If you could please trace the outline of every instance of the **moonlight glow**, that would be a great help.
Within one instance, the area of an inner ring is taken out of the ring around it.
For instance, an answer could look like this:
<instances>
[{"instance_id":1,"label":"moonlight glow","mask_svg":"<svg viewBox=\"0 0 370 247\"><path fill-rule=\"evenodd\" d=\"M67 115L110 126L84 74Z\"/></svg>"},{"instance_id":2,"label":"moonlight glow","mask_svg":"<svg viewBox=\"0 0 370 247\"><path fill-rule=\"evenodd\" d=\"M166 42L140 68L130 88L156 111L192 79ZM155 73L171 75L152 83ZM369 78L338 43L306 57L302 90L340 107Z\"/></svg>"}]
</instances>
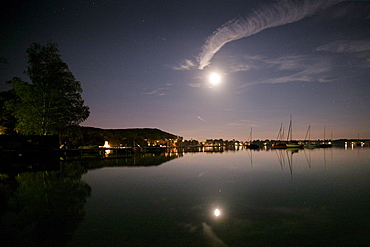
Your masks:
<instances>
[{"instance_id":1,"label":"moonlight glow","mask_svg":"<svg viewBox=\"0 0 370 247\"><path fill-rule=\"evenodd\" d=\"M214 211L214 215L217 217L220 216L221 213L219 209L217 209Z\"/></svg>"},{"instance_id":2,"label":"moonlight glow","mask_svg":"<svg viewBox=\"0 0 370 247\"><path fill-rule=\"evenodd\" d=\"M220 75L216 73L212 73L209 77L209 80L212 85L218 85L220 83L221 79Z\"/></svg>"}]
</instances>

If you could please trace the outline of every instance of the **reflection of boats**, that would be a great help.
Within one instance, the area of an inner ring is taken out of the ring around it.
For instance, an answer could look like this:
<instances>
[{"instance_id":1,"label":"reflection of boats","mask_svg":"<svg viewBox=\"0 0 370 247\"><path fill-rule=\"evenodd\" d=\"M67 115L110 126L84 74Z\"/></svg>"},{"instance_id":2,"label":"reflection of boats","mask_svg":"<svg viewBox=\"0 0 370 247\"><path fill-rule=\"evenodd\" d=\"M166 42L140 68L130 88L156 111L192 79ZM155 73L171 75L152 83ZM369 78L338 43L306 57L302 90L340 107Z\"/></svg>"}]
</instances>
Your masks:
<instances>
[{"instance_id":1,"label":"reflection of boats","mask_svg":"<svg viewBox=\"0 0 370 247\"><path fill-rule=\"evenodd\" d=\"M311 149L317 148L319 146L316 144L312 143L308 143L304 145L304 148Z\"/></svg>"},{"instance_id":2,"label":"reflection of boats","mask_svg":"<svg viewBox=\"0 0 370 247\"><path fill-rule=\"evenodd\" d=\"M259 149L260 148L259 145L255 144L252 143L252 139L253 141L252 136L252 128L251 126L250 136L249 140L250 139L249 145L248 143L247 148L252 149Z\"/></svg>"},{"instance_id":3,"label":"reflection of boats","mask_svg":"<svg viewBox=\"0 0 370 247\"><path fill-rule=\"evenodd\" d=\"M286 150L291 152L294 153L298 153L298 151L302 148L286 148Z\"/></svg>"},{"instance_id":4,"label":"reflection of boats","mask_svg":"<svg viewBox=\"0 0 370 247\"><path fill-rule=\"evenodd\" d=\"M290 171L291 179L292 181L293 179L293 154L299 151L297 150L299 149L295 149L295 150L290 152L290 156L287 150L287 158Z\"/></svg>"},{"instance_id":5,"label":"reflection of boats","mask_svg":"<svg viewBox=\"0 0 370 247\"><path fill-rule=\"evenodd\" d=\"M292 138L292 117L290 114L290 121L289 128L288 132L287 141L286 147L289 148L301 148L304 146L300 144L299 145L298 141L293 141ZM289 139L290 137L290 141Z\"/></svg>"},{"instance_id":6,"label":"reflection of boats","mask_svg":"<svg viewBox=\"0 0 370 247\"><path fill-rule=\"evenodd\" d=\"M277 150L275 151L277 155L282 171L283 170L285 166L286 162L287 159L288 163L288 164L290 172L291 180L293 180L293 154L298 152L299 151L298 147L297 149L292 149L288 148L285 150Z\"/></svg>"},{"instance_id":7,"label":"reflection of boats","mask_svg":"<svg viewBox=\"0 0 370 247\"><path fill-rule=\"evenodd\" d=\"M254 152L250 149L251 150L247 151L250 158L250 164L252 168L253 166L253 156L252 152Z\"/></svg>"},{"instance_id":8,"label":"reflection of boats","mask_svg":"<svg viewBox=\"0 0 370 247\"><path fill-rule=\"evenodd\" d=\"M308 136L308 144L307 142L304 146L304 148L310 149L313 149L318 147L318 145L314 143L311 143L310 134L310 126L309 124L305 138L306 141L307 139L307 134Z\"/></svg>"}]
</instances>

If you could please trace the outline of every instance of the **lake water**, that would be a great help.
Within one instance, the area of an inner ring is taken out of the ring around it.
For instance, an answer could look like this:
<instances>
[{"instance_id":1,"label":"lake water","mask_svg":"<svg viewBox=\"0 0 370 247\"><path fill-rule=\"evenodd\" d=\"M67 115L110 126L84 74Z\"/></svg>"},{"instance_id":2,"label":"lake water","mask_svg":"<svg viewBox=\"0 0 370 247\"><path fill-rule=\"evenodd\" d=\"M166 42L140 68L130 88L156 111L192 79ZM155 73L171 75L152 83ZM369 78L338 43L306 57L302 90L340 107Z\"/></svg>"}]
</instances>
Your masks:
<instances>
[{"instance_id":1,"label":"lake water","mask_svg":"<svg viewBox=\"0 0 370 247\"><path fill-rule=\"evenodd\" d=\"M62 171L33 173L31 180L50 185L49 191L29 192L21 185L17 192L18 213L4 214L3 221L10 225L2 232L16 236L15 243L21 246L28 238L36 246L52 244L56 246L368 246L370 240L370 148L329 148L306 150L262 150L258 151L245 149L235 151L213 152L170 153L123 159L84 160L64 163ZM22 224L10 223L14 219ZM47 193L47 208L44 199ZM26 182L29 175L23 175Z\"/></svg>"}]
</instances>

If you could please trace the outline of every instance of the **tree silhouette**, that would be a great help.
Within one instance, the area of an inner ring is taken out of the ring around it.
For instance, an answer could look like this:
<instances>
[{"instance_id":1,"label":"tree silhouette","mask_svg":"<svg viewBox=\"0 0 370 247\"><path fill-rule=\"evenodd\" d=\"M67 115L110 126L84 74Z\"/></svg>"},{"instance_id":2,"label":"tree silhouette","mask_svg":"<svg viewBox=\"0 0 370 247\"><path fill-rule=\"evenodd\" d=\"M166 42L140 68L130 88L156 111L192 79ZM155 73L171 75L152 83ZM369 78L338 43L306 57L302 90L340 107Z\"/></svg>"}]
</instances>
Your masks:
<instances>
[{"instance_id":1,"label":"tree silhouette","mask_svg":"<svg viewBox=\"0 0 370 247\"><path fill-rule=\"evenodd\" d=\"M85 106L81 96L82 90L81 86L69 69L67 64L62 60L56 43L48 42L46 46L42 46L38 43L34 43L27 49L28 57L28 64L26 74L30 77L31 83L25 82L18 78L14 78L9 82L13 87L17 98L6 103L7 109L11 111L17 120L16 129L19 133L24 134L51 135L59 134L66 128L70 126L75 126L88 118L89 114L89 108Z\"/></svg>"}]
</instances>

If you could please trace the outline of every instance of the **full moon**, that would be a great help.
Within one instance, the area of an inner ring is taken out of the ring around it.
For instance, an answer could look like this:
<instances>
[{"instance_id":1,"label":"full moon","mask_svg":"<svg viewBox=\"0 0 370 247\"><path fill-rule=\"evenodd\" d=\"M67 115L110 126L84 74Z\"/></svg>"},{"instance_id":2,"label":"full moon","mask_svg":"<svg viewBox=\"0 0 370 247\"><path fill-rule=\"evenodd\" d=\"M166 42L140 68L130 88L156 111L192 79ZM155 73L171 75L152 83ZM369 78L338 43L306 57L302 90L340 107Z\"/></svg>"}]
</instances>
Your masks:
<instances>
[{"instance_id":1,"label":"full moon","mask_svg":"<svg viewBox=\"0 0 370 247\"><path fill-rule=\"evenodd\" d=\"M220 216L221 213L219 209L217 209L214 211L214 215L217 217Z\"/></svg>"},{"instance_id":2,"label":"full moon","mask_svg":"<svg viewBox=\"0 0 370 247\"><path fill-rule=\"evenodd\" d=\"M209 77L209 80L212 85L218 85L220 83L221 79L220 75L216 73L212 73Z\"/></svg>"}]
</instances>

